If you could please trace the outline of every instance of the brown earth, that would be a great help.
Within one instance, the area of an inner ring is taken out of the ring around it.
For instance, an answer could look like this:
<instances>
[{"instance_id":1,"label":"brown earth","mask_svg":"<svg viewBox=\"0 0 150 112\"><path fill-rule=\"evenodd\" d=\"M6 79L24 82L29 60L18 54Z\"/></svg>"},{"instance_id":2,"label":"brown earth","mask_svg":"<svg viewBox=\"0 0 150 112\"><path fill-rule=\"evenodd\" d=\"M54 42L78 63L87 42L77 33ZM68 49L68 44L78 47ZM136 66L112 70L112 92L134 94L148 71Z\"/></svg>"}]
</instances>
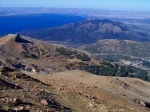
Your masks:
<instances>
[{"instance_id":1,"label":"brown earth","mask_svg":"<svg viewBox=\"0 0 150 112\"><path fill-rule=\"evenodd\" d=\"M27 68L31 67L30 68L34 67L32 65L38 66L37 67L38 70L42 69L45 71L49 70L47 69L52 69L54 72L63 71L67 69L78 68L75 66L79 66L79 63L81 62L85 63L80 59L78 59L73 55L71 55L69 56L60 54L57 50L58 49L62 47L67 51L67 50L71 51L75 51L78 54L85 54L87 55L92 58L91 59L92 60L84 62L87 64L90 63L96 63L94 57L93 59L89 53L78 49L68 48L64 46L50 43L38 40L28 37L17 34L10 34L6 36L2 38L0 38L0 61L1 61L6 64L4 65L9 67L11 67L10 66L16 69L20 69L21 68L15 66L18 66L20 64L24 65ZM72 58L70 58L70 56L74 57Z\"/></svg>"},{"instance_id":2,"label":"brown earth","mask_svg":"<svg viewBox=\"0 0 150 112\"><path fill-rule=\"evenodd\" d=\"M35 75L30 75L41 80L46 83L50 84L51 85L59 91L59 93L57 97L60 102L73 110L73 111L78 112L108 112L146 112L150 111L149 109L150 91L150 84L149 82L145 82L141 80L137 79L128 78L112 77L96 76L92 74L77 70L73 70L75 71L67 71L53 74L52 76L50 75L43 75L39 74Z\"/></svg>"},{"instance_id":3,"label":"brown earth","mask_svg":"<svg viewBox=\"0 0 150 112\"><path fill-rule=\"evenodd\" d=\"M78 70L74 70L62 72L51 74L38 74L25 72L29 75L26 75L23 73L18 72L11 69L6 69L1 69L0 82L0 111L29 111L33 112L37 111L52 112L60 111L69 112L71 111L76 112L150 112L149 106L150 92L150 83L137 79L128 78L112 77L96 76L92 74Z\"/></svg>"},{"instance_id":4,"label":"brown earth","mask_svg":"<svg viewBox=\"0 0 150 112\"><path fill-rule=\"evenodd\" d=\"M6 111L7 112L29 112L42 112L40 111L48 112L52 112L61 111L70 112L71 110L71 109L64 106L58 102L56 98L55 89L50 85L44 83L40 81L22 73L15 71L11 71L11 72L7 70L7 72L5 72L2 70L0 77L0 112Z\"/></svg>"},{"instance_id":5,"label":"brown earth","mask_svg":"<svg viewBox=\"0 0 150 112\"><path fill-rule=\"evenodd\" d=\"M26 72L24 71L25 74L7 68L6 70L1 69L0 76L0 111L29 111L33 112L38 111L50 111L54 112L56 111L60 111L71 112L69 111L78 112L146 112L150 111L150 83L138 79L111 77L98 76L85 72L78 70L72 70L68 71L67 68L71 69L77 66L82 62L89 64L95 63L95 64L99 63L97 60L91 57L91 61L83 61L76 58L69 58L66 56L59 54L56 49L61 46L48 43L22 36L16 35L9 35L0 39L0 60L5 61L7 66L11 66L20 63L30 67L32 65L38 65L38 68L45 69L49 68L54 69L56 73L50 74L38 74ZM21 55L22 51L24 51L29 55L33 54L37 59L30 58L26 58ZM91 55L83 51L77 50L78 53L84 53L88 55ZM65 72L59 72L63 70Z\"/></svg>"}]
</instances>

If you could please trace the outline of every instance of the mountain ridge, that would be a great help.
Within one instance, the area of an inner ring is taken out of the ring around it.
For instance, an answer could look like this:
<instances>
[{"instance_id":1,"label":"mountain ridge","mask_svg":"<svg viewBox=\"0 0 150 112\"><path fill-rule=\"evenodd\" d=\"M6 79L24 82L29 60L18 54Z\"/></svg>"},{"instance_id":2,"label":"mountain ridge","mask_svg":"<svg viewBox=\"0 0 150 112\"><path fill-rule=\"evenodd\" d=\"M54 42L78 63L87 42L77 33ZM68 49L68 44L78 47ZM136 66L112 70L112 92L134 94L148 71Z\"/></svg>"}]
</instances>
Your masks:
<instances>
[{"instance_id":1,"label":"mountain ridge","mask_svg":"<svg viewBox=\"0 0 150 112\"><path fill-rule=\"evenodd\" d=\"M0 51L1 55L0 58L3 63L4 61L6 65L10 66L21 63L27 66L33 67L30 65L38 65L39 67L39 69L46 69L44 70L51 68L57 70L55 69L61 70L70 69L71 65L74 68L80 62L91 63L89 62L95 63L94 60L96 60L90 54L85 51L80 50L71 48L68 48L64 46L56 44L54 44L42 41L31 38L17 34L10 34L2 38L0 38Z\"/></svg>"},{"instance_id":2,"label":"mountain ridge","mask_svg":"<svg viewBox=\"0 0 150 112\"><path fill-rule=\"evenodd\" d=\"M149 48L150 50L149 42L138 42L129 40L125 40L109 39L104 39L106 40L101 40L97 42L92 44L86 45L81 46L80 48L89 52L93 54L105 54L110 55L115 54L122 55L126 55L144 58L145 56L145 58L149 58L150 56L149 51L150 53Z\"/></svg>"},{"instance_id":3,"label":"mountain ridge","mask_svg":"<svg viewBox=\"0 0 150 112\"><path fill-rule=\"evenodd\" d=\"M36 38L45 40L50 41L66 42L74 44L87 44L96 42L103 39L114 39L125 40L144 41L148 41L149 39L149 35L147 34L135 31L133 31L134 26L133 25L130 29L130 25L125 24L120 22L114 21L112 21L108 19L103 19L101 20L89 20L82 22L69 24L54 28L50 28L34 30L27 30L20 32L21 34L30 36Z\"/></svg>"},{"instance_id":4,"label":"mountain ridge","mask_svg":"<svg viewBox=\"0 0 150 112\"><path fill-rule=\"evenodd\" d=\"M9 67L16 69L20 71L24 71L38 73L44 73L46 74L54 72L61 72L67 70L74 70L78 69L92 73L98 75L111 76L132 77L139 78L148 81L150 80L150 78L147 71L128 66L119 65L115 63L111 63L108 61L103 60L95 57L86 51L73 48L69 48L61 45L49 43L34 39L24 36L16 34L14 35L9 35L5 37L0 39L0 43L3 42L3 44L0 44L0 59L1 65Z\"/></svg>"}]
</instances>

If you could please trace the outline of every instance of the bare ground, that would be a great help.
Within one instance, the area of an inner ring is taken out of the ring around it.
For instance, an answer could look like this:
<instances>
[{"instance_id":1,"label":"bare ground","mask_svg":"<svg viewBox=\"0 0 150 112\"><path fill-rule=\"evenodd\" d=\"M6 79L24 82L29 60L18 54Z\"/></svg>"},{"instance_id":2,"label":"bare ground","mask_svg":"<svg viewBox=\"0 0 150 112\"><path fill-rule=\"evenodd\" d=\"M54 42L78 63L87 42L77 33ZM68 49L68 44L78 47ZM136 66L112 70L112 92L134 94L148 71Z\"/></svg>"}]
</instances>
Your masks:
<instances>
[{"instance_id":1,"label":"bare ground","mask_svg":"<svg viewBox=\"0 0 150 112\"><path fill-rule=\"evenodd\" d=\"M71 71L67 71L63 72L55 73L51 75L33 74L29 74L35 78L39 79L55 88L56 96L58 101L62 103L64 105L72 109L73 111L78 112L108 112L146 112L150 111L149 107L150 95L150 83L142 81L143 80L129 78L111 77L98 76L85 72L78 70L75 70Z\"/></svg>"}]
</instances>

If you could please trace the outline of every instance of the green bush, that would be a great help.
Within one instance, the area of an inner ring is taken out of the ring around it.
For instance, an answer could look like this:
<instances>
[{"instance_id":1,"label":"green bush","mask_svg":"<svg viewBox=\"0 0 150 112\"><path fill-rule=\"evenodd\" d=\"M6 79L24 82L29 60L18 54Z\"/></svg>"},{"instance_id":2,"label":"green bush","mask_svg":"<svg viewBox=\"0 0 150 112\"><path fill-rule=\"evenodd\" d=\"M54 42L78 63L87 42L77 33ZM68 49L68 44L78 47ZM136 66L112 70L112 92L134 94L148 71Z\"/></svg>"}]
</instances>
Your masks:
<instances>
[{"instance_id":1,"label":"green bush","mask_svg":"<svg viewBox=\"0 0 150 112\"><path fill-rule=\"evenodd\" d=\"M146 61L143 61L142 64L143 66L150 67L150 62Z\"/></svg>"},{"instance_id":2,"label":"green bush","mask_svg":"<svg viewBox=\"0 0 150 112\"><path fill-rule=\"evenodd\" d=\"M39 57L35 56L37 55L31 54L26 53L28 52L22 51L20 55L21 55L26 58L30 58L37 59Z\"/></svg>"},{"instance_id":3,"label":"green bush","mask_svg":"<svg viewBox=\"0 0 150 112\"><path fill-rule=\"evenodd\" d=\"M86 71L97 75L108 76L112 76L125 77L138 78L146 81L150 81L150 77L148 76L148 72L144 70L139 69L129 66L118 66L120 67L109 66L112 64L105 63L105 64L100 66L96 65L80 65L80 69Z\"/></svg>"},{"instance_id":4,"label":"green bush","mask_svg":"<svg viewBox=\"0 0 150 112\"><path fill-rule=\"evenodd\" d=\"M77 52L75 51L73 51L69 49L67 49L63 47L59 48L57 48L56 51L60 53L58 54L69 56L77 54Z\"/></svg>"},{"instance_id":5,"label":"green bush","mask_svg":"<svg viewBox=\"0 0 150 112\"><path fill-rule=\"evenodd\" d=\"M84 54L79 54L75 55L76 57L77 58L82 60L80 61L90 61L91 59L88 55Z\"/></svg>"}]
</instances>

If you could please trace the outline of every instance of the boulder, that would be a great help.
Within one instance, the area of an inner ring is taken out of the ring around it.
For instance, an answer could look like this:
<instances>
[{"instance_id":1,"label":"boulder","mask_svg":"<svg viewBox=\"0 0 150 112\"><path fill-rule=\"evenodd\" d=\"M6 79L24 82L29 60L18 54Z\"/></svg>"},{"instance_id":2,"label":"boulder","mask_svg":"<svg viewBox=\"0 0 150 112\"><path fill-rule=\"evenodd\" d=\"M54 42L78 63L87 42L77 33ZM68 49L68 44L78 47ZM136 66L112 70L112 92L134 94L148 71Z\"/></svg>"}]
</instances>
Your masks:
<instances>
[{"instance_id":1,"label":"boulder","mask_svg":"<svg viewBox=\"0 0 150 112\"><path fill-rule=\"evenodd\" d=\"M47 106L48 105L49 105L48 101L44 99L42 100L41 101L42 104Z\"/></svg>"},{"instance_id":2,"label":"boulder","mask_svg":"<svg viewBox=\"0 0 150 112\"><path fill-rule=\"evenodd\" d=\"M18 104L22 103L22 100L19 98L14 98L13 101L13 103Z\"/></svg>"}]
</instances>

